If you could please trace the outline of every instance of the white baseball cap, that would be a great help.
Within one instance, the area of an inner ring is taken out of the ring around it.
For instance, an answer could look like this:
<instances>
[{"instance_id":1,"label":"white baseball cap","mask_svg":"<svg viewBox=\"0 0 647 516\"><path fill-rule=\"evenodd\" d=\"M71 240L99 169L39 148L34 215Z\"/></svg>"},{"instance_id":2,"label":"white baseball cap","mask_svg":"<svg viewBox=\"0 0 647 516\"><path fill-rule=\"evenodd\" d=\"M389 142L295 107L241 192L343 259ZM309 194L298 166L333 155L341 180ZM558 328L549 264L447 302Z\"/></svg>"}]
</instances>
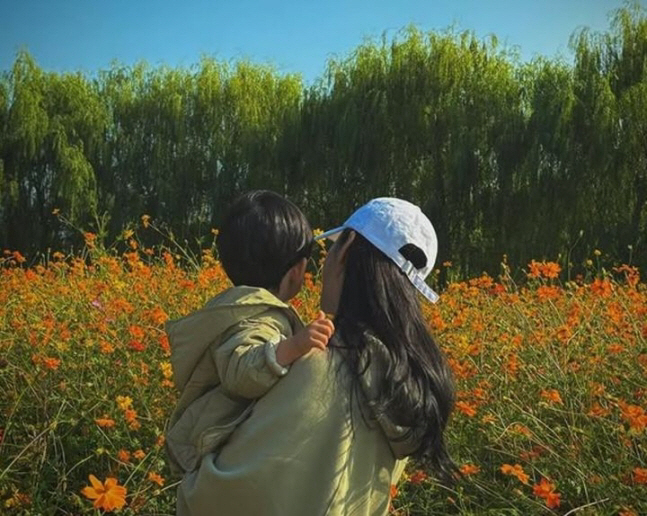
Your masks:
<instances>
[{"instance_id":1,"label":"white baseball cap","mask_svg":"<svg viewBox=\"0 0 647 516\"><path fill-rule=\"evenodd\" d=\"M431 302L438 302L439 296L426 284L425 279L433 268L437 255L438 244L436 234L432 224L418 206L401 199L384 197L373 199L358 209L339 227L328 231L316 237L317 241L325 238L336 240L341 232L347 228L358 232L393 261L395 262L417 289ZM418 269L400 253L400 249L407 244L413 244L423 252L427 260L425 266Z\"/></svg>"}]
</instances>

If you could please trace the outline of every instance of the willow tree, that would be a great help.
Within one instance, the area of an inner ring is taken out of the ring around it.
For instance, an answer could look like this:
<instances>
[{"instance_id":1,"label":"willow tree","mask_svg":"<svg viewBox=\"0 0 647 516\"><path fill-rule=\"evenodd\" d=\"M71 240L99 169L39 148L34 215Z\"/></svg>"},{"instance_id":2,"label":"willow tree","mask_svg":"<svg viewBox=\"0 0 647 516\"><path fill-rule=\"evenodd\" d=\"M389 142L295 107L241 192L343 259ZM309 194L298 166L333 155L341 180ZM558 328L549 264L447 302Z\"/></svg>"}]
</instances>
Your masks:
<instances>
[{"instance_id":1,"label":"willow tree","mask_svg":"<svg viewBox=\"0 0 647 516\"><path fill-rule=\"evenodd\" d=\"M469 32L424 32L410 27L389 40L367 41L346 57L330 61L321 80L306 89L298 76L279 74L270 67L246 62L228 63L206 58L190 69L115 65L92 80L80 75L44 73L24 51L0 82L0 243L23 251L55 245L54 207L82 225L95 214L108 214L110 239L146 213L165 225L180 239L197 246L218 222L234 195L251 188L271 188L296 200L317 227L336 224L369 198L386 195L404 197L420 205L433 220L442 243L439 260L452 260L464 275L496 270L503 253L519 266L534 258L580 261L596 246L623 261L630 243L640 264L646 267L647 188L647 20L641 7L630 6L617 11L608 33L577 32L572 39L574 63L542 58L523 64L492 37L482 42Z\"/></svg>"},{"instance_id":2,"label":"willow tree","mask_svg":"<svg viewBox=\"0 0 647 516\"><path fill-rule=\"evenodd\" d=\"M0 242L5 241L4 230L4 226L5 214L4 216L5 204L4 200L7 186L4 177L4 161L7 130L6 126L8 117L9 99L9 95L8 76L4 73L0 75Z\"/></svg>"},{"instance_id":3,"label":"willow tree","mask_svg":"<svg viewBox=\"0 0 647 516\"><path fill-rule=\"evenodd\" d=\"M498 202L500 190L510 191L515 170L521 156L518 150L523 121L514 66L497 47L495 39L485 45L469 33L426 34L411 27L392 42L368 42L361 46L346 60L332 61L327 70L328 83L322 82L305 96L302 109L302 145L306 148L303 157L312 177L308 184L309 191L316 191L307 207L328 225L371 197L389 195L405 197L422 205L435 221L444 244L443 255L451 256L466 269L485 254L492 255L499 233L497 221L506 216L507 205Z\"/></svg>"},{"instance_id":4,"label":"willow tree","mask_svg":"<svg viewBox=\"0 0 647 516\"><path fill-rule=\"evenodd\" d=\"M630 243L641 256L647 256L647 18L637 3L631 6L617 11L613 20L611 33L606 36L604 47L604 56L612 90L617 99L618 121L614 184L619 193L617 197L618 206L622 206L626 219L617 224L617 235L616 248Z\"/></svg>"},{"instance_id":5,"label":"willow tree","mask_svg":"<svg viewBox=\"0 0 647 516\"><path fill-rule=\"evenodd\" d=\"M21 249L42 248L50 244L55 227L51 210L58 208L65 211L73 222L81 221L96 205L96 186L93 168L87 157L102 140L107 119L93 86L80 74L47 74L38 68L28 54L22 52L18 56L9 76L8 91L10 103L6 116L3 151L5 186L2 202L6 241Z\"/></svg>"}]
</instances>

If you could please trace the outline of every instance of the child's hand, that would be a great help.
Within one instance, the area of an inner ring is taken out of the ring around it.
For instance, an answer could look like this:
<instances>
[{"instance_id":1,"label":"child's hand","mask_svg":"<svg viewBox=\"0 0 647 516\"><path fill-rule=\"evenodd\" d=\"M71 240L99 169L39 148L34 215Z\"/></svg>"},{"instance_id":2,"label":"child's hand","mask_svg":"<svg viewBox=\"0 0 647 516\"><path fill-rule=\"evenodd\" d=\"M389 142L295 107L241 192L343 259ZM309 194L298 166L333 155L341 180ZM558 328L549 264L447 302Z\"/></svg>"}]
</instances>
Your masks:
<instances>
[{"instance_id":1,"label":"child's hand","mask_svg":"<svg viewBox=\"0 0 647 516\"><path fill-rule=\"evenodd\" d=\"M276 354L277 362L283 366L288 365L314 348L325 350L329 340L334 332L334 326L331 320L327 319L321 310L316 319L304 328L295 333L293 336L280 342L277 347Z\"/></svg>"},{"instance_id":2,"label":"child's hand","mask_svg":"<svg viewBox=\"0 0 647 516\"><path fill-rule=\"evenodd\" d=\"M304 328L297 332L293 337L295 347L303 354L307 353L310 349L315 348L325 350L329 340L334 332L334 325L332 321L326 318L323 311L319 311L316 319Z\"/></svg>"}]
</instances>

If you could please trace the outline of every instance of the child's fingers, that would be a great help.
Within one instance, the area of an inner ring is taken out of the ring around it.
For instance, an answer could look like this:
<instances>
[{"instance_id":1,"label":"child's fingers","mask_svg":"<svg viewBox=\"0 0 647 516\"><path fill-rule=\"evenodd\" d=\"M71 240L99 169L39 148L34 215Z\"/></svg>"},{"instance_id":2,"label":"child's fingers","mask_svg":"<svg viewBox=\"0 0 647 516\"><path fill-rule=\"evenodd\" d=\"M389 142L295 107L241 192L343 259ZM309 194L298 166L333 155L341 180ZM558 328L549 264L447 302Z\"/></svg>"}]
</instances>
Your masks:
<instances>
[{"instance_id":1,"label":"child's fingers","mask_svg":"<svg viewBox=\"0 0 647 516\"><path fill-rule=\"evenodd\" d=\"M330 331L331 336L334 331L334 326L333 322L328 319L319 319L310 324L314 327L321 328L325 328Z\"/></svg>"},{"instance_id":2,"label":"child's fingers","mask_svg":"<svg viewBox=\"0 0 647 516\"><path fill-rule=\"evenodd\" d=\"M310 336L316 336L327 341L331 338L332 334L331 328L326 325L312 325L309 332Z\"/></svg>"},{"instance_id":3,"label":"child's fingers","mask_svg":"<svg viewBox=\"0 0 647 516\"><path fill-rule=\"evenodd\" d=\"M326 317L325 313L321 310L319 310L316 319L317 321L321 320L325 320L326 318Z\"/></svg>"},{"instance_id":4,"label":"child's fingers","mask_svg":"<svg viewBox=\"0 0 647 516\"><path fill-rule=\"evenodd\" d=\"M312 347L316 347L320 349L325 349L329 340L329 338L322 334L318 333L312 333L310 336L310 342Z\"/></svg>"},{"instance_id":5,"label":"child's fingers","mask_svg":"<svg viewBox=\"0 0 647 516\"><path fill-rule=\"evenodd\" d=\"M327 345L320 342L318 342L313 344L312 348L318 349L322 351L325 351L327 347Z\"/></svg>"},{"instance_id":6,"label":"child's fingers","mask_svg":"<svg viewBox=\"0 0 647 516\"><path fill-rule=\"evenodd\" d=\"M314 333L318 334L322 336L327 340L331 338L333 333L333 329L328 326L324 325L319 325L321 326L313 326L312 329L312 333Z\"/></svg>"}]
</instances>

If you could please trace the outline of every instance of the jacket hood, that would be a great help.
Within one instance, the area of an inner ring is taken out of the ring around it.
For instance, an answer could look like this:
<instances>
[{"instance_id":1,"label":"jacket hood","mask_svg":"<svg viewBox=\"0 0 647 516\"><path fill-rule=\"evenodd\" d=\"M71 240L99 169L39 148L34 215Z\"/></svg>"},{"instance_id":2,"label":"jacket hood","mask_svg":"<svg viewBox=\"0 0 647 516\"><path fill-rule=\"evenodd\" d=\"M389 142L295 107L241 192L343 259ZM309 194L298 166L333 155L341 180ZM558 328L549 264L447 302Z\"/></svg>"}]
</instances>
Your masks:
<instances>
[{"instance_id":1,"label":"jacket hood","mask_svg":"<svg viewBox=\"0 0 647 516\"><path fill-rule=\"evenodd\" d=\"M219 294L208 302L205 307L184 317L167 322L165 327L170 343L175 385L181 390L183 390L197 364L209 346L225 332L234 325L244 320L258 315L271 308L282 308L298 320L298 316L292 306L283 302L266 289L255 287L239 286L230 288Z\"/></svg>"}]
</instances>

